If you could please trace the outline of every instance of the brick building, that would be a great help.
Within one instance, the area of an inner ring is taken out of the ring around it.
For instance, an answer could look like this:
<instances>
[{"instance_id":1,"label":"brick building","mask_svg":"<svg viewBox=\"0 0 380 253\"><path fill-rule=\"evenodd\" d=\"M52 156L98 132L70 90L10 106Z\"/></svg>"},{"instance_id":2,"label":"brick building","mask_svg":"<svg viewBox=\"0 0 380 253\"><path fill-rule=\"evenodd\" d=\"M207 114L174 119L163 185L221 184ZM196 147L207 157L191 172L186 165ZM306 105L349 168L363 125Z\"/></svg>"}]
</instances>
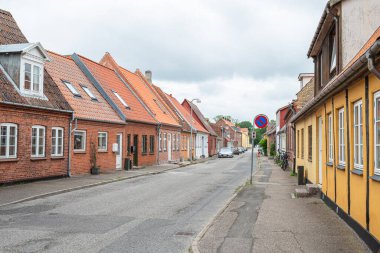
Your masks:
<instances>
[{"instance_id":1,"label":"brick building","mask_svg":"<svg viewBox=\"0 0 380 253\"><path fill-rule=\"evenodd\" d=\"M242 145L242 134L240 128L235 126L235 124L227 119L221 118L216 123L217 127L221 129L222 134L224 141L223 145L226 147L241 147Z\"/></svg>"},{"instance_id":2,"label":"brick building","mask_svg":"<svg viewBox=\"0 0 380 253\"><path fill-rule=\"evenodd\" d=\"M45 69L45 65L50 59L47 53L40 43L29 43L21 31L10 13L0 9L0 183L31 180L50 177L67 176L69 172L69 149L70 121L72 114L72 109L66 101L55 83Z\"/></svg>"}]
</instances>

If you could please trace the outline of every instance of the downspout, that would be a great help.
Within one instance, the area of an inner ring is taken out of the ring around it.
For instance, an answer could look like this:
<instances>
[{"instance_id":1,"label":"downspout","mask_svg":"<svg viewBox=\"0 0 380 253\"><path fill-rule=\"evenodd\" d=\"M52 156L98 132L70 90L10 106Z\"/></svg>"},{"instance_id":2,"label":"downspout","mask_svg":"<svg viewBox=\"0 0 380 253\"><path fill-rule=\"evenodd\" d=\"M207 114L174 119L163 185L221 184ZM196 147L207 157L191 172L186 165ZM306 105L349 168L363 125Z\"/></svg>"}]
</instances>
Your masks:
<instances>
[{"instance_id":1,"label":"downspout","mask_svg":"<svg viewBox=\"0 0 380 253\"><path fill-rule=\"evenodd\" d=\"M375 58L373 54L369 53L365 56L367 56L368 63L368 67L369 71L375 75L379 80L380 78L380 72L375 66L375 61L374 57Z\"/></svg>"},{"instance_id":2,"label":"downspout","mask_svg":"<svg viewBox=\"0 0 380 253\"><path fill-rule=\"evenodd\" d=\"M157 137L158 142L157 149L157 165L161 164L160 163L159 157L160 151L160 147L162 150L160 138L161 130L161 124L159 123L156 128L157 129L157 133L158 139Z\"/></svg>"}]
</instances>

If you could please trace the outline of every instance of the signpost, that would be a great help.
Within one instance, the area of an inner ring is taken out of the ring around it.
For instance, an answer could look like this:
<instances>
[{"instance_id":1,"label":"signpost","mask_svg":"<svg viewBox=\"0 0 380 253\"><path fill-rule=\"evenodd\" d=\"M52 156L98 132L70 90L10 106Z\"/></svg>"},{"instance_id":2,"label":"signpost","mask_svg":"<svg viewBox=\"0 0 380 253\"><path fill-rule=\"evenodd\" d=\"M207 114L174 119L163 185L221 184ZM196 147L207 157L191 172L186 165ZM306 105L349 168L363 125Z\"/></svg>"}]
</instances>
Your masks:
<instances>
[{"instance_id":1,"label":"signpost","mask_svg":"<svg viewBox=\"0 0 380 253\"><path fill-rule=\"evenodd\" d=\"M263 114L258 114L254 119L254 125L256 125L256 127L261 129L267 127L269 120L267 116ZM252 136L252 145L251 164L251 172L250 183L252 186L253 169L254 161L254 141L256 138L256 133L253 127Z\"/></svg>"}]
</instances>

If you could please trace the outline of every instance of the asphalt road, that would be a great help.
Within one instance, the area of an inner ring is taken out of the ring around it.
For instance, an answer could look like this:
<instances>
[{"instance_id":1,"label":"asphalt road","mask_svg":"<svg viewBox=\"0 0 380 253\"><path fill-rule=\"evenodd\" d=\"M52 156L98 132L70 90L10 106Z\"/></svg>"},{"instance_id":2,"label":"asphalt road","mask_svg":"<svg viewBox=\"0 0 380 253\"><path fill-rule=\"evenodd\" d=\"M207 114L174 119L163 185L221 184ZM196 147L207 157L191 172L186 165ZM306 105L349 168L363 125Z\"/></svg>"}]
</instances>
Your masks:
<instances>
[{"instance_id":1,"label":"asphalt road","mask_svg":"<svg viewBox=\"0 0 380 253\"><path fill-rule=\"evenodd\" d=\"M248 179L250 172L250 151L231 159L218 159L170 171L160 174L133 179L87 189L67 193L0 208L0 252L136 252L158 252L169 253L188 252L191 243L194 238L234 193L238 187Z\"/></svg>"}]
</instances>

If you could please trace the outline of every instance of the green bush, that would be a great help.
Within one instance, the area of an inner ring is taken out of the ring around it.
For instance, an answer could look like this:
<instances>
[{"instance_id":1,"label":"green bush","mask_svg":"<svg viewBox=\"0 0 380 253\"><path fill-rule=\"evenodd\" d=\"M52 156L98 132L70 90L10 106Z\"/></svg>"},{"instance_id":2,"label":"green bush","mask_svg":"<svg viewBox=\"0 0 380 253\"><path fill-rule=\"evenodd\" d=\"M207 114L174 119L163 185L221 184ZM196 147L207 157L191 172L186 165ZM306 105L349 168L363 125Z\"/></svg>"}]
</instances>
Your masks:
<instances>
[{"instance_id":1,"label":"green bush","mask_svg":"<svg viewBox=\"0 0 380 253\"><path fill-rule=\"evenodd\" d=\"M267 140L268 139L264 138L259 142L259 145L262 149L265 156L267 155Z\"/></svg>"},{"instance_id":2,"label":"green bush","mask_svg":"<svg viewBox=\"0 0 380 253\"><path fill-rule=\"evenodd\" d=\"M272 143L270 146L270 156L273 157L276 155L276 148L275 143Z\"/></svg>"}]
</instances>

